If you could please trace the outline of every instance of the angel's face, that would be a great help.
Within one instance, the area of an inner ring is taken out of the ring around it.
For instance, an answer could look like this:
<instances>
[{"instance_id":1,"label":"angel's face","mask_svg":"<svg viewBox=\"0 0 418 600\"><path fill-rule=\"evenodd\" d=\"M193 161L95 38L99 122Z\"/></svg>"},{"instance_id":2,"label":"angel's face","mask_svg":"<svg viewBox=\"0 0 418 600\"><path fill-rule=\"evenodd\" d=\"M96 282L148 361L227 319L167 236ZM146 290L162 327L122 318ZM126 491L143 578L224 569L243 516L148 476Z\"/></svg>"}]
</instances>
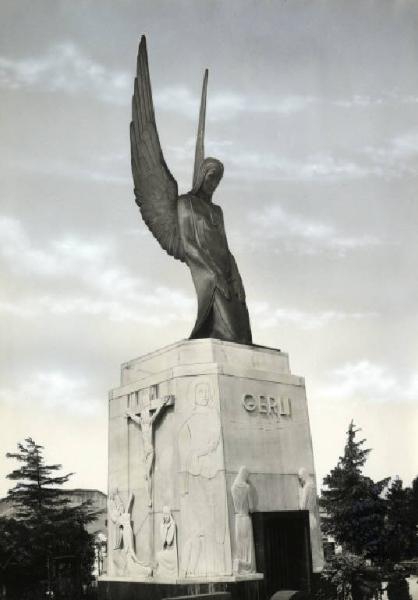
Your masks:
<instances>
[{"instance_id":1,"label":"angel's face","mask_svg":"<svg viewBox=\"0 0 418 600\"><path fill-rule=\"evenodd\" d=\"M201 188L205 194L211 196L217 187L222 177L222 173L215 166L210 168L209 168L206 174Z\"/></svg>"}]
</instances>

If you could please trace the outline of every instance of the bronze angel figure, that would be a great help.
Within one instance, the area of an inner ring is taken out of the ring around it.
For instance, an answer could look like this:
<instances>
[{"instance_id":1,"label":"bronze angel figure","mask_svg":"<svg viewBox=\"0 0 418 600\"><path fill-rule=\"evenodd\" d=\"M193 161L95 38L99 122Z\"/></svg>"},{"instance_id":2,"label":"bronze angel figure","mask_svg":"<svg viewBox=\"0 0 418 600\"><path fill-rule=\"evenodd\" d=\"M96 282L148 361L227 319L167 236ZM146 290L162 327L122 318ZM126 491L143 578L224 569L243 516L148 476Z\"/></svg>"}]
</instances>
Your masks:
<instances>
[{"instance_id":1,"label":"bronze angel figure","mask_svg":"<svg viewBox=\"0 0 418 600\"><path fill-rule=\"evenodd\" d=\"M190 269L198 300L198 314L190 338L213 338L245 344L252 344L252 337L243 284L234 258L229 249L225 231L222 209L212 202L212 196L223 175L224 167L220 161L210 157L204 158L204 138L208 71L204 77L195 158L193 185L191 191L183 195L178 195L178 185L168 168L163 156L156 125L152 96L145 36L141 36L132 104L132 121L130 125L131 159L135 198L143 219L153 235L168 254L185 263Z\"/></svg>"}]
</instances>

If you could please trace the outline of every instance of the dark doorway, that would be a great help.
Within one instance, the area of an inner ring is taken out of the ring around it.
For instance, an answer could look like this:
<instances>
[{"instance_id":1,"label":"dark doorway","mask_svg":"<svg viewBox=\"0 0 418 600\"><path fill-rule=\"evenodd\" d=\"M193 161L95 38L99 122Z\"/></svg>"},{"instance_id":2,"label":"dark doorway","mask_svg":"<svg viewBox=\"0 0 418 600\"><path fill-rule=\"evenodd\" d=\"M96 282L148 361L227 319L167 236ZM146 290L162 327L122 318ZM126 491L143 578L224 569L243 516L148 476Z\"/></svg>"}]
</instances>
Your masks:
<instances>
[{"instance_id":1,"label":"dark doorway","mask_svg":"<svg viewBox=\"0 0 418 600\"><path fill-rule=\"evenodd\" d=\"M309 527L309 511L277 511L275 512L261 512L253 513L253 526L255 543L257 571L265 574L265 597L269 599L272 594L279 590L300 590L310 592L312 566L311 561Z\"/></svg>"}]
</instances>

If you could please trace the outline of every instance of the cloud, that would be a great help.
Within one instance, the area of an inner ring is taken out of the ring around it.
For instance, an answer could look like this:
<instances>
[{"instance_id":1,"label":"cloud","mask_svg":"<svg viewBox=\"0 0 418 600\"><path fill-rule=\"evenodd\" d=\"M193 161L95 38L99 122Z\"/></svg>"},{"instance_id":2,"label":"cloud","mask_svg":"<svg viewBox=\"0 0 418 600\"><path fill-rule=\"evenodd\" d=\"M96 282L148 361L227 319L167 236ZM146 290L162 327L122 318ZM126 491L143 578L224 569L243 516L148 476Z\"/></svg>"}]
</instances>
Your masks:
<instances>
[{"instance_id":1,"label":"cloud","mask_svg":"<svg viewBox=\"0 0 418 600\"><path fill-rule=\"evenodd\" d=\"M200 104L200 99L191 92L186 86L176 86L166 87L158 91L153 94L154 98L155 107L159 110L175 112L189 118L197 118Z\"/></svg>"},{"instance_id":2,"label":"cloud","mask_svg":"<svg viewBox=\"0 0 418 600\"><path fill-rule=\"evenodd\" d=\"M39 175L51 175L62 178L76 179L80 181L90 181L104 184L125 185L129 185L131 181L131 176L129 170L130 162L128 158L124 167L125 173L117 171L114 163L109 165L108 169L100 158L88 165L89 159L83 161L83 163L59 158L44 157L40 158L31 157L26 159L22 158L15 162L11 162L7 165L15 170L38 174Z\"/></svg>"},{"instance_id":3,"label":"cloud","mask_svg":"<svg viewBox=\"0 0 418 600\"><path fill-rule=\"evenodd\" d=\"M45 277L62 275L66 277L80 272L80 267L89 267L95 269L98 276L111 251L111 245L103 240L94 242L78 240L70 237L58 240L48 241L46 248L40 248L33 245L19 220L5 216L0 216L0 254L9 270L25 275L32 274ZM94 274L89 272L88 276Z\"/></svg>"},{"instance_id":4,"label":"cloud","mask_svg":"<svg viewBox=\"0 0 418 600\"><path fill-rule=\"evenodd\" d=\"M189 161L194 158L196 139L195 137L190 137L181 145L168 145L167 149L177 161ZM226 152L233 152L234 143L230 140L215 140L208 137L205 141L205 145L206 155L221 155Z\"/></svg>"},{"instance_id":5,"label":"cloud","mask_svg":"<svg viewBox=\"0 0 418 600\"><path fill-rule=\"evenodd\" d=\"M21 294L9 298L4 291L0 301L0 312L22 318L33 318L44 315L58 315L100 316L116 321L132 321L162 326L180 319L188 321L194 306L193 298L179 290L156 286L151 282L131 274L129 270L117 262L115 244L109 240L88 241L71 236L49 241L41 248L32 244L20 222L3 216L0 220L0 256L3 260L3 271L13 273L15 282L20 281Z\"/></svg>"},{"instance_id":6,"label":"cloud","mask_svg":"<svg viewBox=\"0 0 418 600\"><path fill-rule=\"evenodd\" d=\"M324 154L316 154L296 159L290 159L278 154L255 152L244 152L236 148L228 157L228 165L232 166L231 173L235 178L250 180L262 179L264 181L333 182L351 179L358 179L373 175L380 175L380 169L376 166L361 165L349 159L338 158Z\"/></svg>"},{"instance_id":7,"label":"cloud","mask_svg":"<svg viewBox=\"0 0 418 600\"><path fill-rule=\"evenodd\" d=\"M365 95L356 94L351 97L337 100L336 99L333 103L335 106L343 108L367 108L371 106L379 106L384 104L388 100L381 96L379 97L373 97Z\"/></svg>"},{"instance_id":8,"label":"cloud","mask_svg":"<svg viewBox=\"0 0 418 600\"><path fill-rule=\"evenodd\" d=\"M228 179L238 181L242 184L249 182L261 182L333 183L358 180L374 177L387 180L417 174L418 170L416 159L418 155L418 131L411 131L395 137L378 146L357 147L351 157L345 156L338 157L331 154L317 153L292 158L281 150L276 153L256 150L246 151L233 139L207 139L207 152L216 156L223 160L227 169ZM168 150L177 162L189 161L193 159L195 139L190 138L182 146L168 146Z\"/></svg>"},{"instance_id":9,"label":"cloud","mask_svg":"<svg viewBox=\"0 0 418 600\"><path fill-rule=\"evenodd\" d=\"M355 94L349 97L331 101L332 105L342 108L359 108L359 109L363 108L378 107L392 105L397 106L401 105L414 104L418 103L418 97L410 94L401 94L395 91L396 92L389 92L376 96L357 94Z\"/></svg>"},{"instance_id":10,"label":"cloud","mask_svg":"<svg viewBox=\"0 0 418 600\"><path fill-rule=\"evenodd\" d=\"M377 317L379 313L371 312L346 312L338 310L332 310L309 312L293 309L283 308L277 309L264 302L255 302L250 304L250 312L257 320L258 325L263 329L267 329L281 325L290 324L304 330L315 330L341 321L360 320L368 319Z\"/></svg>"},{"instance_id":11,"label":"cloud","mask_svg":"<svg viewBox=\"0 0 418 600\"><path fill-rule=\"evenodd\" d=\"M74 42L69 41L53 46L41 56L28 58L13 58L0 56L0 86L7 89L34 89L38 91L61 92L71 95L86 93L93 95L102 101L119 105L128 105L133 89L133 73L111 69L87 56ZM225 91L212 94L208 110L208 120L222 120L234 118L246 113L267 113L287 115L303 111L316 100L310 96L286 96L272 99L259 96L246 96L230 91ZM155 105L157 109L176 113L188 118L197 119L200 102L200 97L191 92L186 85L167 86L155 91L154 96Z\"/></svg>"},{"instance_id":12,"label":"cloud","mask_svg":"<svg viewBox=\"0 0 418 600\"><path fill-rule=\"evenodd\" d=\"M31 375L28 380L10 387L0 389L0 402L18 405L24 411L27 406L43 408L58 408L62 411L86 415L91 415L97 412L102 404L102 399L97 397L89 391L87 382L83 379L76 376L56 371L40 372Z\"/></svg>"},{"instance_id":13,"label":"cloud","mask_svg":"<svg viewBox=\"0 0 418 600\"><path fill-rule=\"evenodd\" d=\"M416 95L404 95L400 97L400 99L401 103L406 104L418 104L418 96Z\"/></svg>"},{"instance_id":14,"label":"cloud","mask_svg":"<svg viewBox=\"0 0 418 600\"><path fill-rule=\"evenodd\" d=\"M285 96L273 98L258 96L247 96L231 91L225 91L211 94L207 109L207 119L215 121L228 120L238 117L245 113L267 113L285 116L304 111L316 101L312 96ZM197 119L200 103L200 97L194 94L185 86L170 86L162 89L155 94L155 104L157 109L179 113L186 118Z\"/></svg>"},{"instance_id":15,"label":"cloud","mask_svg":"<svg viewBox=\"0 0 418 600\"><path fill-rule=\"evenodd\" d=\"M229 90L224 90L210 95L207 110L207 116L208 120L218 121L230 119L246 114L254 113L287 116L303 112L315 105L321 104L327 107L334 107L348 109L365 109L393 105L414 104L418 103L418 97L411 95L403 95L396 93L389 93L378 96L357 94L344 98L332 100L313 96L309 94L277 96L245 95ZM154 95L156 107L161 110L175 112L187 118L197 118L200 102L200 96L196 95L185 85L166 86Z\"/></svg>"},{"instance_id":16,"label":"cloud","mask_svg":"<svg viewBox=\"0 0 418 600\"><path fill-rule=\"evenodd\" d=\"M295 95L279 96L274 98L268 97L244 95L231 92L222 92L211 96L208 108L208 118L216 121L238 117L244 113L250 114L253 113L278 115L279 116L287 116L302 112L311 107L318 99L308 95Z\"/></svg>"},{"instance_id":17,"label":"cloud","mask_svg":"<svg viewBox=\"0 0 418 600\"><path fill-rule=\"evenodd\" d=\"M391 144L393 154L397 157L402 158L407 158L407 159L416 157L418 154L418 131L414 131L395 137Z\"/></svg>"},{"instance_id":18,"label":"cloud","mask_svg":"<svg viewBox=\"0 0 418 600\"><path fill-rule=\"evenodd\" d=\"M130 164L130 160L127 156L124 162L108 159L105 157L83 157L83 160L68 160L45 156L41 158L32 156L27 158L21 157L17 160L11 160L3 162L3 169L7 167L12 170L18 172L24 171L28 173L34 173L37 175L45 175L99 183L104 184L123 185L124 186L131 185Z\"/></svg>"},{"instance_id":19,"label":"cloud","mask_svg":"<svg viewBox=\"0 0 418 600\"><path fill-rule=\"evenodd\" d=\"M416 160L418 156L418 131L414 130L399 135L378 146L368 146L363 150L363 154L383 173L386 178L397 178L410 175L417 175L418 169Z\"/></svg>"},{"instance_id":20,"label":"cloud","mask_svg":"<svg viewBox=\"0 0 418 600\"><path fill-rule=\"evenodd\" d=\"M233 140L207 139L206 146L207 154L217 156L224 161L227 170L228 178L244 182L270 182L274 181L295 182L311 182L332 183L346 180L361 179L371 176L379 176L384 172L379 164L365 164L363 156L362 164L345 158L338 158L324 154L315 154L291 159L279 152L275 153L268 152L246 151ZM190 138L182 146L170 145L166 148L177 162L193 161L195 140Z\"/></svg>"},{"instance_id":21,"label":"cloud","mask_svg":"<svg viewBox=\"0 0 418 600\"><path fill-rule=\"evenodd\" d=\"M329 383L319 390L318 396L336 399L353 399L358 401L387 402L395 403L405 401L416 402L418 398L418 373L405 374L402 380L387 367L383 365L374 363L368 360L364 360L354 363L347 363L331 371L328 377Z\"/></svg>"},{"instance_id":22,"label":"cloud","mask_svg":"<svg viewBox=\"0 0 418 600\"><path fill-rule=\"evenodd\" d=\"M129 103L132 86L132 79L127 72L123 71L112 70L96 62L86 55L71 41L51 47L43 56L29 58L13 59L2 56L0 58L0 86L9 89L18 89L33 88L40 91L57 92L62 92L72 95L82 92L93 94L105 102L124 105Z\"/></svg>"},{"instance_id":23,"label":"cloud","mask_svg":"<svg viewBox=\"0 0 418 600\"><path fill-rule=\"evenodd\" d=\"M417 173L416 159L418 155L418 131L408 131L408 132L397 136L392 139L385 142L378 147L372 146L367 146L364 150L364 154L375 163L380 165L391 173L399 175L410 173ZM415 161L413 165L408 165L407 162L411 160Z\"/></svg>"},{"instance_id":24,"label":"cloud","mask_svg":"<svg viewBox=\"0 0 418 600\"><path fill-rule=\"evenodd\" d=\"M351 236L339 231L333 224L308 219L302 216L287 212L278 204L272 204L263 209L249 213L248 219L254 232L253 238L255 245L264 244L276 244L276 249L313 255L331 250L335 256L342 257L349 251L366 247L377 246L383 242L376 237L370 234Z\"/></svg>"},{"instance_id":25,"label":"cloud","mask_svg":"<svg viewBox=\"0 0 418 600\"><path fill-rule=\"evenodd\" d=\"M117 322L129 322L162 327L180 320L189 321L194 305L192 298L159 285L153 293L136 296L121 300L98 299L82 292L77 295L68 294L64 296L51 294L38 296L31 295L17 299L13 302L0 302L0 313L26 319L45 316L83 316L104 318Z\"/></svg>"}]
</instances>

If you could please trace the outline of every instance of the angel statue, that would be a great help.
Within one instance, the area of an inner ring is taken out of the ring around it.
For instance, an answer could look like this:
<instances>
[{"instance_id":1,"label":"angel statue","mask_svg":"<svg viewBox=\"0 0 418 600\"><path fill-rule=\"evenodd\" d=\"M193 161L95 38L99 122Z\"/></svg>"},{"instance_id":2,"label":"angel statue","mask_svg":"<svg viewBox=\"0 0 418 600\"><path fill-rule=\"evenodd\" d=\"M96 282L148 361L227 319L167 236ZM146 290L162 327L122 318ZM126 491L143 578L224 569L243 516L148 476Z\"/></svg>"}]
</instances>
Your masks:
<instances>
[{"instance_id":1,"label":"angel statue","mask_svg":"<svg viewBox=\"0 0 418 600\"><path fill-rule=\"evenodd\" d=\"M224 167L220 161L210 157L204 158L204 141L208 71L204 76L195 157L193 184L191 191L183 195L178 195L178 185L168 168L163 156L156 125L152 96L145 36L141 36L132 104L132 121L130 126L131 158L135 197L145 224L166 252L189 267L197 294L198 315L189 339L202 338L213 338L245 344L252 344L252 338L243 285L235 260L229 249L225 231L222 209L212 202L212 196L223 175Z\"/></svg>"}]
</instances>

